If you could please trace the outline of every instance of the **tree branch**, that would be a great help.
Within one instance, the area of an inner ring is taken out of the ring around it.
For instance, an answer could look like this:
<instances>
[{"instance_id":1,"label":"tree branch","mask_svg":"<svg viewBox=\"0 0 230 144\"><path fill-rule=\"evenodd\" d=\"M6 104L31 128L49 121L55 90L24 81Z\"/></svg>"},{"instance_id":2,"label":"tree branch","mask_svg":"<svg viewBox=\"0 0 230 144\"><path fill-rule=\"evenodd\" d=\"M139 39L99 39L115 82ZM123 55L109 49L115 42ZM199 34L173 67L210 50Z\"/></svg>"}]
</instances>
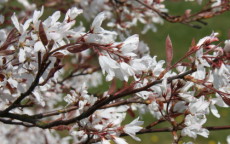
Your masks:
<instances>
[{"instance_id":1,"label":"tree branch","mask_svg":"<svg viewBox=\"0 0 230 144\"><path fill-rule=\"evenodd\" d=\"M16 125L21 125L27 127L36 127L34 125L28 124L24 122L15 122L12 120L0 119L0 123L1 122L5 124Z\"/></svg>"},{"instance_id":2,"label":"tree branch","mask_svg":"<svg viewBox=\"0 0 230 144\"><path fill-rule=\"evenodd\" d=\"M148 133L163 132L172 132L173 130L173 128L169 127L167 128L152 129L143 129L135 134L144 134ZM206 129L207 129L211 131L220 130L226 130L230 129L230 125L225 125L227 126L214 126L202 127ZM128 136L127 134L123 133L119 136ZM178 130L182 130L184 128L178 128Z\"/></svg>"},{"instance_id":3,"label":"tree branch","mask_svg":"<svg viewBox=\"0 0 230 144\"><path fill-rule=\"evenodd\" d=\"M218 6L211 8L205 8L205 9L200 11L196 13L191 15L189 14L185 16L186 15L178 16L172 16L167 13L161 12L156 9L153 7L140 0L135 0L135 1L149 9L155 12L161 17L167 21L173 23L180 23L196 28L201 28L201 26L197 25L191 24L191 22L197 22L204 25L207 25L207 23L202 21L202 19L207 19L213 17L217 15L219 15L229 10L230 10L230 5L228 1L225 2ZM215 8L221 8L221 10L216 12L212 12L212 8L213 10Z\"/></svg>"},{"instance_id":4,"label":"tree branch","mask_svg":"<svg viewBox=\"0 0 230 144\"><path fill-rule=\"evenodd\" d=\"M42 125L38 125L38 127L46 129L47 128L49 128L60 125L67 125L78 121L82 119L86 118L92 114L97 110L101 108L103 106L111 102L112 101L128 95L136 93L147 89L154 85L161 83L162 83L163 80L157 80L150 83L143 87L129 91L126 91L122 93L120 93L116 95L111 95L110 97L101 100L96 103L86 111L77 117L67 120L62 120L56 121L49 123L43 123L42 121ZM168 80L169 83L173 81L172 80L176 79L180 79L187 75L192 73L196 71L197 70L190 70L188 71L183 73L172 77L169 77Z\"/></svg>"},{"instance_id":5,"label":"tree branch","mask_svg":"<svg viewBox=\"0 0 230 144\"><path fill-rule=\"evenodd\" d=\"M42 63L44 64L44 67L38 71L38 72L35 79L29 88L26 92L21 94L12 104L3 111L0 111L0 116L1 116L7 113L11 110L17 107L22 100L26 97L31 94L31 93L36 87L39 83L39 80L41 76L44 72L51 62L49 60L49 62L45 64L46 63Z\"/></svg>"},{"instance_id":6,"label":"tree branch","mask_svg":"<svg viewBox=\"0 0 230 144\"><path fill-rule=\"evenodd\" d=\"M138 134L136 135L151 133L159 133L166 132L170 132L174 131L172 127L168 127L166 128L150 129L146 129L146 128L141 130L135 134ZM230 129L230 125L225 125L227 126L216 126L202 127L208 129L209 131L222 130L228 130ZM121 132L120 137L129 136L129 135L125 133L122 133ZM100 139L96 139L94 140L90 141L93 143L100 141ZM181 130L184 128L179 128L176 130Z\"/></svg>"}]
</instances>

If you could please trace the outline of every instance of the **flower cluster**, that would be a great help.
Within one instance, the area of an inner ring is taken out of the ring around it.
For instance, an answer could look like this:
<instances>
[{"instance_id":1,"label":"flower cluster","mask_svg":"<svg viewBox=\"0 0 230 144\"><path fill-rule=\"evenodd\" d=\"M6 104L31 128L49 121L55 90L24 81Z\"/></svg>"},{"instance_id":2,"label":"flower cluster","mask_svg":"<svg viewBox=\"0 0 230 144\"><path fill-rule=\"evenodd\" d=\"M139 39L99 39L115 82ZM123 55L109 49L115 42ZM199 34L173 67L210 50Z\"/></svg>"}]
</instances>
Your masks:
<instances>
[{"instance_id":1,"label":"flower cluster","mask_svg":"<svg viewBox=\"0 0 230 144\"><path fill-rule=\"evenodd\" d=\"M65 16L58 10L44 20L46 8L42 6L40 10L34 10L36 4L30 5L28 1L17 0L31 11L35 11L29 16L22 19L22 14L13 13L11 17L11 24L0 30L0 136L2 143L57 143L66 144L71 142L76 143L87 143L108 144L112 142L123 144L127 143L123 136L130 136L137 141L141 141L137 134L156 132L171 132L173 136L173 142L178 143L181 138L187 136L195 139L199 135L205 137L209 137L209 130L222 129L218 127L205 127L208 113L218 118L222 117L217 107L229 108L230 102L230 67L229 63L230 55L230 39L222 43L216 45L218 33L214 33L199 40L197 44L193 44L185 55L177 62L172 65L172 44L170 37L166 37L166 60L157 60L157 56L150 56L148 46L141 41L138 34L122 34L126 29L136 25L140 22L145 25L143 33L149 29L156 30L154 23L163 23L162 18L176 22L168 16L162 0L135 0L134 2L125 0L96 0L77 1L73 3L82 8L73 7L65 11ZM88 19L95 17L89 29L85 28L80 21L76 20L81 13ZM216 12L221 13L223 8L220 1L212 2L211 15ZM104 29L102 24L107 18L112 18L107 25L119 29L119 32ZM171 127L159 129L151 128L163 122L168 122ZM150 114L154 118L150 124L144 119L143 114ZM135 119L128 123L125 121L127 113ZM0 23L4 24L8 19L0 14ZM56 131L67 131L67 136L60 136ZM102 83L110 85L104 90L99 87ZM52 3L45 3L45 7L51 7ZM103 74L107 83L103 82ZM115 12L120 14L114 17ZM203 17L199 15L198 21ZM0 1L5 4L8 1ZM147 126L143 127L144 121ZM27 137L29 132L32 136ZM187 13L187 18L191 14Z\"/></svg>"},{"instance_id":2,"label":"flower cluster","mask_svg":"<svg viewBox=\"0 0 230 144\"><path fill-rule=\"evenodd\" d=\"M181 16L176 16L170 15L170 11L168 9L165 4L165 0L132 0L134 1L126 0L95 0L97 1L89 0L71 0L66 2L62 1L55 0L53 1L46 1L43 3L45 7L55 8L62 5L62 11L67 11L71 5L71 8L75 6L84 10L83 16L89 21L93 19L99 13L103 11L108 15L110 20L107 24L107 26L117 29L119 31L119 36L124 37L122 36L127 35L127 30L133 27L138 25L139 22L144 25L142 32L143 35L150 30L156 33L157 29L157 25L161 24L162 25L164 21L175 22L186 24L193 27L199 28L202 27L198 24L193 25L189 22L197 22L201 24L207 24L201 20L217 15L226 11L229 9L228 5L228 1L224 0L225 1L217 0L211 0L207 3L206 3L201 0L196 0L197 3L201 5L205 3L204 9L197 13L192 14L190 9L186 10ZM37 7L41 5L41 2L37 2L31 3L27 0L14 0L16 1L29 11L33 11ZM5 23L6 21L3 15L0 15L0 22ZM0 3L7 3L9 0L4 0ZM186 0L184 0L191 2L195 0ZM5 15L9 15L8 11ZM25 13L21 13L21 15L25 15Z\"/></svg>"}]
</instances>

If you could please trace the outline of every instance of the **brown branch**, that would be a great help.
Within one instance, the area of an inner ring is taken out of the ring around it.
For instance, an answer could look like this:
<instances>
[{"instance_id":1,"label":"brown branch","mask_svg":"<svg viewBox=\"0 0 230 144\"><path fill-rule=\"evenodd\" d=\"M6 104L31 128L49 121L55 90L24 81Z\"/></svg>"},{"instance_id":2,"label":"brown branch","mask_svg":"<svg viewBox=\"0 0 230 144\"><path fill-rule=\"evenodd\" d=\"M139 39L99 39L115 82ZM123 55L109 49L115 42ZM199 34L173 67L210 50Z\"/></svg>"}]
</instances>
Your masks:
<instances>
[{"instance_id":1,"label":"brown branch","mask_svg":"<svg viewBox=\"0 0 230 144\"><path fill-rule=\"evenodd\" d=\"M137 135L141 134L154 133L170 132L174 131L175 130L171 127L168 127L166 128L150 129L143 129L136 133ZM202 127L204 128L210 130L208 131L223 130L228 130L230 129L230 125L225 125L227 126L216 126ZM120 136L120 137L129 136L129 135L125 133L121 133ZM93 143L98 142L102 139L95 139L91 141ZM179 128L176 130L181 130L184 128Z\"/></svg>"},{"instance_id":2,"label":"brown branch","mask_svg":"<svg viewBox=\"0 0 230 144\"><path fill-rule=\"evenodd\" d=\"M61 84L65 81L72 78L80 76L85 75L91 74L101 69L100 67L97 67L95 68L91 71L89 72L85 72L83 71L79 73L75 73L75 71L73 71L67 76L57 83Z\"/></svg>"},{"instance_id":3,"label":"brown branch","mask_svg":"<svg viewBox=\"0 0 230 144\"><path fill-rule=\"evenodd\" d=\"M38 71L38 72L35 79L27 91L23 93L8 107L5 110L1 111L0 112L0 116L2 116L9 112L11 110L17 107L22 100L26 97L31 94L31 93L36 87L39 83L39 80L41 76L44 72L51 62L50 61L47 63L43 63L44 65L44 67Z\"/></svg>"},{"instance_id":4,"label":"brown branch","mask_svg":"<svg viewBox=\"0 0 230 144\"><path fill-rule=\"evenodd\" d=\"M32 115L26 115L26 118L29 119L33 119L33 124L36 120L48 117L62 114L70 112L75 110L78 109L78 106L71 106L73 107L62 109L56 110L48 112L43 112L38 114ZM109 107L113 107L117 106L122 105L133 103L138 103L147 104L147 102L134 100L135 99L130 99L132 100L127 100L121 101L106 105L100 108L102 109L109 108ZM23 121L25 121L25 120L21 118L25 116L25 115L16 114L8 113L10 114L4 117L7 117ZM27 120L26 122L32 122ZM18 118L19 116L20 118L20 119Z\"/></svg>"},{"instance_id":5,"label":"brown branch","mask_svg":"<svg viewBox=\"0 0 230 144\"><path fill-rule=\"evenodd\" d=\"M57 110L49 112L44 112L39 114L33 115L30 117L37 119L42 119L43 118L52 116L61 114L73 111L79 108L77 107L79 106L72 106L72 107L64 109Z\"/></svg>"},{"instance_id":6,"label":"brown branch","mask_svg":"<svg viewBox=\"0 0 230 144\"><path fill-rule=\"evenodd\" d=\"M0 123L1 122L5 124L16 125L21 125L27 127L36 127L34 125L28 124L24 122L15 122L12 120L0 119Z\"/></svg>"},{"instance_id":7,"label":"brown branch","mask_svg":"<svg viewBox=\"0 0 230 144\"><path fill-rule=\"evenodd\" d=\"M147 128L145 129L149 129L157 125L158 124L159 124L165 121L165 119L163 118L160 119L152 123L145 127Z\"/></svg>"},{"instance_id":8,"label":"brown branch","mask_svg":"<svg viewBox=\"0 0 230 144\"><path fill-rule=\"evenodd\" d=\"M116 95L111 95L110 97L101 100L96 103L86 111L77 117L67 120L62 120L56 121L49 123L38 122L38 123L42 123L41 125L37 125L38 127L46 129L47 128L49 128L60 125L67 125L78 121L82 119L86 118L105 105L111 102L112 101L128 95L136 93L147 89L152 86L157 84L162 83L162 80L157 80L150 83L143 87L129 91L126 91L122 93L120 93ZM196 71L194 70L190 70L188 71L183 73L175 76L171 77L168 78L168 82L172 82L172 80L176 79L180 79L187 75L192 73Z\"/></svg>"},{"instance_id":9,"label":"brown branch","mask_svg":"<svg viewBox=\"0 0 230 144\"><path fill-rule=\"evenodd\" d=\"M9 118L15 120L20 120L18 121L29 123L35 126L37 121L35 120L37 119L35 119L30 116L26 114L18 114L10 113L6 113L4 116L4 118Z\"/></svg>"},{"instance_id":10,"label":"brown branch","mask_svg":"<svg viewBox=\"0 0 230 144\"><path fill-rule=\"evenodd\" d=\"M144 101L139 99L140 100L134 99L127 99L125 100L119 101L109 104L102 106L101 109L104 109L112 107L116 107L121 105L125 105L134 103L145 104L149 104L149 102L148 101Z\"/></svg>"},{"instance_id":11,"label":"brown branch","mask_svg":"<svg viewBox=\"0 0 230 144\"><path fill-rule=\"evenodd\" d=\"M135 0L135 1L149 9L155 12L161 17L165 20L172 23L180 23L196 28L201 28L201 26L197 25L191 24L191 22L197 22L204 25L207 25L207 23L202 21L203 19L207 19L221 14L225 12L230 10L230 3L227 1L218 6L211 8L209 7L194 14L190 15L174 16L170 15L167 13L161 12L153 7L140 0ZM215 8L221 8L221 11L213 12L211 11Z\"/></svg>"},{"instance_id":12,"label":"brown branch","mask_svg":"<svg viewBox=\"0 0 230 144\"><path fill-rule=\"evenodd\" d=\"M120 98L121 97L125 95L127 95L135 93L146 90L147 89L154 85L161 83L162 83L163 80L158 80L154 81L150 83L143 87L135 89L131 91L126 92L126 91L123 93L116 95L115 96ZM175 76L170 77L167 79L168 83L169 83L176 79L182 79L187 75L191 74L197 70L190 70L188 71L183 73Z\"/></svg>"},{"instance_id":13,"label":"brown branch","mask_svg":"<svg viewBox=\"0 0 230 144\"><path fill-rule=\"evenodd\" d=\"M148 133L163 132L172 132L173 130L173 128L169 127L167 128L152 129L143 129L135 134L144 134ZM202 127L204 128L210 130L208 131L223 130L228 130L230 129L230 125L225 125L227 126L214 126ZM127 134L123 133L119 136L128 136ZM176 130L181 130L184 128L179 128Z\"/></svg>"},{"instance_id":14,"label":"brown branch","mask_svg":"<svg viewBox=\"0 0 230 144\"><path fill-rule=\"evenodd\" d=\"M50 112L48 112L44 114L40 113L40 114L30 116L25 114L20 114L6 113L2 113L1 112L2 116L9 118L14 119L33 124L33 126L36 126L44 129L53 127L61 125L67 125L76 122L89 116L95 112L97 110L104 107L102 106L105 106L106 109L106 107L105 105L110 103L110 102L125 96L139 92L145 90L154 85L158 84L162 82L162 80L157 80L150 83L143 87L129 91L124 91L124 92L112 95L110 97L101 100L96 103L86 111L77 117L67 120L57 120L49 123L38 120L39 119L46 117L57 115L75 110L78 108L76 107L72 107L68 109L58 110ZM168 82L172 82L172 80L176 79L185 78L183 77L194 72L196 70L191 70L181 74L168 78ZM124 101L116 104L122 104L127 103ZM107 105L107 107L114 106L112 105ZM15 105L11 107L13 108L16 106Z\"/></svg>"}]
</instances>

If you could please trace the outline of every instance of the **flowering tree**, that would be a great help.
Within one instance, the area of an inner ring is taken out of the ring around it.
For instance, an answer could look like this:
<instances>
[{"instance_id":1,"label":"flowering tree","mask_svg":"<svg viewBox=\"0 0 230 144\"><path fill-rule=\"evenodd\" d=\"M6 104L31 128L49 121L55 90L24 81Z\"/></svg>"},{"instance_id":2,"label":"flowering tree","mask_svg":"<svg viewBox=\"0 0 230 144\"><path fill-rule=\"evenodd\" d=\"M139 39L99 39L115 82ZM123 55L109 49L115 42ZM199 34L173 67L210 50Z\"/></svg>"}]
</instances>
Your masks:
<instances>
[{"instance_id":1,"label":"flowering tree","mask_svg":"<svg viewBox=\"0 0 230 144\"><path fill-rule=\"evenodd\" d=\"M193 41L189 49L180 60L172 64L173 54L173 47L169 35L166 39L166 60L157 60L156 56L150 56L148 46L140 40L138 34L132 34L130 29L140 23L144 24L143 34L149 30L156 31L156 24L163 24L164 20L171 22L184 24L196 28L206 25L205 19L221 14L230 9L230 4L228 0L206 1L196 0L204 6L199 12L193 13L188 9L182 16L174 16L169 13L162 0L76 0L62 1L56 0L40 1L33 3L23 0L11 1L1 0L1 9L0 21L1 25L0 36L0 135L2 144L15 143L31 144L58 143L62 144L73 143L89 143L108 144L113 141L118 144L127 144L123 137L128 135L136 141L141 141L137 134L168 132L172 134L172 142L176 144L184 137L191 137L196 139L197 135L208 137L210 130L230 129L230 126L203 126L207 120L206 115L210 113L219 118L218 107L228 108L230 104L230 68L229 64L230 54L230 40L226 40L222 43L216 43L218 34L214 32L208 36L200 39L197 43ZM87 88L98 87L103 81L103 75L109 83L109 89L101 93L89 93ZM83 15L85 19L92 22L89 28L85 28L82 23L74 24L79 22L77 15ZM123 124L126 114L134 115L134 113L139 114L130 122ZM141 116L146 113L150 113L157 120L146 120ZM155 126L161 123L169 123L170 127L156 129ZM108 17L107 25L109 30L102 28L102 22ZM60 136L57 131L68 131L68 136ZM48 17L45 11L52 8L55 12ZM183 118L178 120L178 116Z\"/></svg>"}]
</instances>

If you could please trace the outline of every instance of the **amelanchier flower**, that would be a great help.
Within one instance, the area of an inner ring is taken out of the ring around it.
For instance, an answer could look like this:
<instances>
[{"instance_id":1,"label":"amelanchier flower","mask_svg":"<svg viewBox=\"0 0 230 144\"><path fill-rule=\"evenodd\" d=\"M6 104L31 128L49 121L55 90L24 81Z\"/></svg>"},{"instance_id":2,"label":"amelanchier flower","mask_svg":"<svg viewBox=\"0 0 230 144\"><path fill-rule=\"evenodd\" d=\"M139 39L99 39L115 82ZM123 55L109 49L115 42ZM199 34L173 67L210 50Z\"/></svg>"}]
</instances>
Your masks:
<instances>
[{"instance_id":1,"label":"amelanchier flower","mask_svg":"<svg viewBox=\"0 0 230 144\"><path fill-rule=\"evenodd\" d=\"M109 144L110 142L118 144L125 144L129 143L123 136L128 135L137 141L141 141L137 134L155 131L172 130L174 141L179 141L180 137L176 134L181 133L181 137L186 136L195 138L199 136L208 137L210 132L204 126L208 119L207 115L211 113L217 118L221 118L221 113L218 112L218 107L228 108L230 104L230 87L229 83L230 73L229 58L230 54L230 40L226 40L224 44L214 44L219 40L217 37L218 33L214 33L199 40L197 44L193 44L184 57L173 65L169 65L169 60L157 60L157 56L151 56L147 45L141 42L138 34L132 34L126 30L139 22L145 25L143 33L150 29L156 31L155 23L163 23L162 16L168 17L163 0L150 0L126 1L116 0L112 1L104 0L76 0L72 3L84 9L73 7L69 9L62 8L45 18L46 6L58 6L60 1L48 2L39 10L33 12L35 5L26 1L18 0L24 7L28 7L28 12L16 12L8 19L9 13L0 15L0 123L0 138L3 143L34 143L38 144L49 143L56 143L67 144L71 142L76 143L86 143ZM82 13L89 20L92 16L94 19L89 29L85 28L76 16ZM214 14L221 11L220 0L210 4L209 14ZM142 127L145 120L144 114L150 114L154 117L146 127ZM166 122L171 126L159 130L153 126ZM64 130L69 132L68 136L62 137L55 130ZM132 117L139 116L127 124L125 120L128 113ZM108 26L114 28L113 30L104 29L102 24L107 18ZM102 89L99 85L103 83L103 73L108 82ZM189 16L190 12L186 11L184 18ZM8 1L0 1L3 5ZM11 19L12 25L7 25Z\"/></svg>"},{"instance_id":2,"label":"amelanchier flower","mask_svg":"<svg viewBox=\"0 0 230 144\"><path fill-rule=\"evenodd\" d=\"M141 141L141 139L137 137L136 136L136 132L138 132L143 128L139 125L143 125L144 122L143 121L139 121L138 122L139 118L137 118L130 123L124 126L123 131L129 135L134 139L138 141Z\"/></svg>"}]
</instances>

